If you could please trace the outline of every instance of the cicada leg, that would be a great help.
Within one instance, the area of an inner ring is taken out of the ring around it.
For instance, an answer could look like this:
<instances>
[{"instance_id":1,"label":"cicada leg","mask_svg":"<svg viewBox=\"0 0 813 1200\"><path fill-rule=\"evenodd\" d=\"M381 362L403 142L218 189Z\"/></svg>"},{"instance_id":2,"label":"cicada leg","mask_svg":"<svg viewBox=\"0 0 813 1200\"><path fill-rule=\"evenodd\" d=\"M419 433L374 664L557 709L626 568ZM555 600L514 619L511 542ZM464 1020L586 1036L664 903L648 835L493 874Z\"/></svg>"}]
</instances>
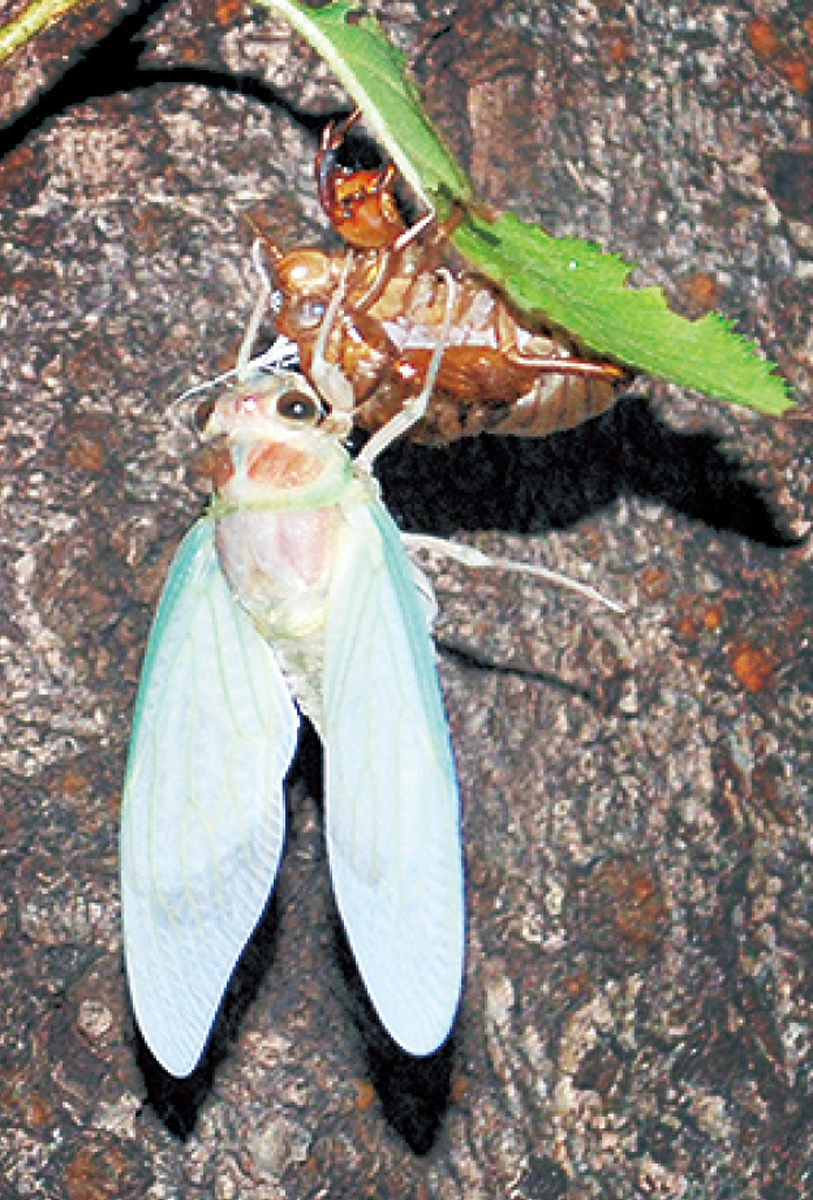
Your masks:
<instances>
[{"instance_id":1,"label":"cicada leg","mask_svg":"<svg viewBox=\"0 0 813 1200\"><path fill-rule=\"evenodd\" d=\"M395 441L404 435L425 416L440 368L444 352L448 346L457 287L451 272L444 268L437 273L444 278L447 289L444 321L432 354L421 391L414 397L406 401L400 411L384 426L371 437L355 460L361 468L370 471L374 460Z\"/></svg>"},{"instance_id":2,"label":"cicada leg","mask_svg":"<svg viewBox=\"0 0 813 1200\"><path fill-rule=\"evenodd\" d=\"M274 294L275 290L262 259L262 247L260 239L256 238L251 247L251 264L259 280L258 292L242 338L236 361L236 374L238 381L245 378L251 358L251 354L265 313Z\"/></svg>"},{"instance_id":3,"label":"cicada leg","mask_svg":"<svg viewBox=\"0 0 813 1200\"><path fill-rule=\"evenodd\" d=\"M354 316L364 313L372 307L380 297L394 277L399 273L402 263L402 254L416 239L422 233L435 222L435 214L430 212L409 228L394 242L391 248L378 248L374 277L364 292L354 298L348 308ZM421 263L421 270L429 269L429 259L433 248L427 247L424 252L426 261Z\"/></svg>"},{"instance_id":4,"label":"cicada leg","mask_svg":"<svg viewBox=\"0 0 813 1200\"><path fill-rule=\"evenodd\" d=\"M624 605L587 584L544 566L490 556L466 544L429 535L402 533L402 539L409 552L422 551L447 557L468 568L496 570L528 575L575 592L622 615L627 611Z\"/></svg>"},{"instance_id":5,"label":"cicada leg","mask_svg":"<svg viewBox=\"0 0 813 1200\"><path fill-rule=\"evenodd\" d=\"M379 298L397 271L395 264L397 261L391 251L383 249L378 251L374 277L365 291L347 306L353 317L362 314L372 307Z\"/></svg>"},{"instance_id":6,"label":"cicada leg","mask_svg":"<svg viewBox=\"0 0 813 1200\"><path fill-rule=\"evenodd\" d=\"M310 373L314 386L335 413L352 414L355 404L355 396L352 382L344 373L339 365L328 360L326 354L329 339L346 295L348 282L354 262L354 256L351 249L347 254L339 282L331 298L321 322L313 350Z\"/></svg>"},{"instance_id":7,"label":"cicada leg","mask_svg":"<svg viewBox=\"0 0 813 1200\"><path fill-rule=\"evenodd\" d=\"M337 127L330 121L323 129L319 148L315 161L315 173L321 207L333 224L335 201L335 190L334 183L336 174L342 170L338 167L337 153L344 141L348 130L361 118L361 110L357 108Z\"/></svg>"},{"instance_id":8,"label":"cicada leg","mask_svg":"<svg viewBox=\"0 0 813 1200\"><path fill-rule=\"evenodd\" d=\"M612 382L619 382L628 376L629 372L611 362L552 356L527 356L520 353L512 353L506 356L517 364L535 367L540 375L546 374L571 375L602 378Z\"/></svg>"},{"instance_id":9,"label":"cicada leg","mask_svg":"<svg viewBox=\"0 0 813 1200\"><path fill-rule=\"evenodd\" d=\"M375 277L365 291L348 306L353 315L363 314L375 304L392 280L400 274L410 274L416 283L425 273L438 269L446 243L463 218L463 209L455 209L448 219L438 224L435 212L427 213L398 237L389 249L379 249ZM403 258L409 249L428 229L432 232L418 252L418 257L412 259L406 267Z\"/></svg>"}]
</instances>

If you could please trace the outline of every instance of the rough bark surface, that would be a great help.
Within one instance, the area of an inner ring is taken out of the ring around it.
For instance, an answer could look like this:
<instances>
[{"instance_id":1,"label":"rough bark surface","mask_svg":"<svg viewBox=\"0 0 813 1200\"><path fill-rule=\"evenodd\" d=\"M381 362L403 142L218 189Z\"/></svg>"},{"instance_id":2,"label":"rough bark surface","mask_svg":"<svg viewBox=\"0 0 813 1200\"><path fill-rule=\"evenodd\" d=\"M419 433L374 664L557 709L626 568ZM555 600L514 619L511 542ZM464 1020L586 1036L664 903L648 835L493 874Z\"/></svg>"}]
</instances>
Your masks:
<instances>
[{"instance_id":1,"label":"rough bark surface","mask_svg":"<svg viewBox=\"0 0 813 1200\"><path fill-rule=\"evenodd\" d=\"M791 542L809 526L813 478L810 432L813 218L809 79L813 29L802 4L773 3L769 21L748 3L487 3L379 5L379 14L404 48L434 113L490 202L623 253L689 316L716 306L777 361L796 389L799 409L777 423L648 380L606 417L541 445L480 441L443 451L399 447L381 463L386 497L403 526L464 534L486 550L575 572L629 604L624 619L528 580L445 567L438 572L439 641L471 652L441 655L441 672L464 797L469 961L463 1007L451 1053L428 1065L405 1064L382 1043L360 1007L334 927L312 745L291 787L290 835L275 902L235 986L209 1067L185 1089L170 1088L135 1045L120 960L116 828L130 717L149 624L173 549L204 503L188 465L192 442L166 416L178 393L232 364L253 292L246 213L262 207L281 245L330 242L316 202L311 166L321 119L346 103L322 67L285 28L238 4L183 0L134 19L102 76L79 57L115 10L92 10L4 69L7 122L0 165L0 772L0 1194L49 1200L362 1197L434 1200L678 1197L792 1200L813 1188L813 833L809 545ZM57 60L79 63L60 91ZM132 37L145 41L137 72Z\"/></svg>"}]
</instances>

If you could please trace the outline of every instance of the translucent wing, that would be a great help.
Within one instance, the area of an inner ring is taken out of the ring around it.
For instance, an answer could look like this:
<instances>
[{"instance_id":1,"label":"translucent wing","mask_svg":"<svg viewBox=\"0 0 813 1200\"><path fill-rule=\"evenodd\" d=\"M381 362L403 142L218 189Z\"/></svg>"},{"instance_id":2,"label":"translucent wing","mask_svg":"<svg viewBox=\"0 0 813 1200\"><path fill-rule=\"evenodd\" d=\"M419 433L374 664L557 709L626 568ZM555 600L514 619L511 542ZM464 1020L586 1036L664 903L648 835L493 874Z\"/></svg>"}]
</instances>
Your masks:
<instances>
[{"instance_id":1,"label":"translucent wing","mask_svg":"<svg viewBox=\"0 0 813 1200\"><path fill-rule=\"evenodd\" d=\"M376 504L356 508L340 536L326 628L323 728L326 764L326 821L329 859L337 902L362 976L376 1010L392 1037L409 1053L423 1055L435 1051L448 1035L459 1003L464 947L463 886L457 785L426 617L398 531L382 507Z\"/></svg>"},{"instance_id":2,"label":"translucent wing","mask_svg":"<svg viewBox=\"0 0 813 1200\"><path fill-rule=\"evenodd\" d=\"M176 1077L190 1074L201 1055L229 977L263 909L276 874L284 838L283 781L295 749L299 719L274 654L233 598L217 562L213 520L199 521L184 540L173 563L149 641L135 713L121 819L121 883L125 958L134 1009L140 1027L157 1060Z\"/></svg>"}]
</instances>

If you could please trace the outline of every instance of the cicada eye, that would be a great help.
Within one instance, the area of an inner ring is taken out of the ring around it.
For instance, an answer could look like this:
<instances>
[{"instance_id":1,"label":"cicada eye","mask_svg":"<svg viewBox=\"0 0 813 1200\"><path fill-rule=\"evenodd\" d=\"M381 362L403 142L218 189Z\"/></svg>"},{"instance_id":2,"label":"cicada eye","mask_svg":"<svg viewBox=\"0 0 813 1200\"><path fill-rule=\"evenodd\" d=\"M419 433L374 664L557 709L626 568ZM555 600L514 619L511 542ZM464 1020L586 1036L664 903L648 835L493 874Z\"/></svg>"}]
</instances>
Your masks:
<instances>
[{"instance_id":1,"label":"cicada eye","mask_svg":"<svg viewBox=\"0 0 813 1200\"><path fill-rule=\"evenodd\" d=\"M293 323L301 330L313 329L319 326L324 317L327 305L321 300L312 299L302 301L291 309L290 315Z\"/></svg>"},{"instance_id":2,"label":"cicada eye","mask_svg":"<svg viewBox=\"0 0 813 1200\"><path fill-rule=\"evenodd\" d=\"M289 391L277 401L277 414L285 420L298 424L314 423L322 416L319 404L310 396L301 392Z\"/></svg>"},{"instance_id":3,"label":"cicada eye","mask_svg":"<svg viewBox=\"0 0 813 1200\"><path fill-rule=\"evenodd\" d=\"M200 403L195 409L193 418L194 426L200 434L204 432L213 413L215 408L215 399L208 399Z\"/></svg>"}]
</instances>

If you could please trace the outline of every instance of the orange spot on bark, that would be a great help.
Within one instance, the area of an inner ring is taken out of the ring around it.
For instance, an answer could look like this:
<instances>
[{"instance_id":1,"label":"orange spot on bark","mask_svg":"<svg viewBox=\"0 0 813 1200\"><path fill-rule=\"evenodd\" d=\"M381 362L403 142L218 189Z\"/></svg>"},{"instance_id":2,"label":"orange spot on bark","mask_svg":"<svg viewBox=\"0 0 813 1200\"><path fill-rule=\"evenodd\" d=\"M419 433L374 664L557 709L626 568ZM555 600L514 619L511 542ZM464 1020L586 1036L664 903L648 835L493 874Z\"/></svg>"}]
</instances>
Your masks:
<instances>
[{"instance_id":1,"label":"orange spot on bark","mask_svg":"<svg viewBox=\"0 0 813 1200\"><path fill-rule=\"evenodd\" d=\"M586 971L579 971L563 979L563 985L566 992L572 999L578 999L593 991L591 978Z\"/></svg>"},{"instance_id":2,"label":"orange spot on bark","mask_svg":"<svg viewBox=\"0 0 813 1200\"><path fill-rule=\"evenodd\" d=\"M733 674L747 691L755 693L761 691L772 678L774 669L774 662L768 653L743 639L731 646L728 652L729 663Z\"/></svg>"},{"instance_id":3,"label":"orange spot on bark","mask_svg":"<svg viewBox=\"0 0 813 1200\"><path fill-rule=\"evenodd\" d=\"M722 606L716 605L709 605L703 615L703 625L707 630L714 631L721 627L723 611Z\"/></svg>"},{"instance_id":4,"label":"orange spot on bark","mask_svg":"<svg viewBox=\"0 0 813 1200\"><path fill-rule=\"evenodd\" d=\"M65 771L62 778L62 787L63 793L67 798L75 799L82 795L88 788L89 782L86 776L73 768L68 767Z\"/></svg>"},{"instance_id":5,"label":"orange spot on bark","mask_svg":"<svg viewBox=\"0 0 813 1200\"><path fill-rule=\"evenodd\" d=\"M28 1122L31 1127L37 1129L41 1129L52 1123L54 1115L51 1109L41 1097L34 1093L28 1097L27 1112Z\"/></svg>"},{"instance_id":6,"label":"orange spot on bark","mask_svg":"<svg viewBox=\"0 0 813 1200\"><path fill-rule=\"evenodd\" d=\"M243 0L220 0L215 6L214 13L216 22L221 26L226 26L230 24L236 16L243 11Z\"/></svg>"},{"instance_id":7,"label":"orange spot on bark","mask_svg":"<svg viewBox=\"0 0 813 1200\"><path fill-rule=\"evenodd\" d=\"M105 460L105 454L103 446L87 437L79 436L75 442L66 450L66 463L70 468L95 473L100 472Z\"/></svg>"},{"instance_id":8,"label":"orange spot on bark","mask_svg":"<svg viewBox=\"0 0 813 1200\"><path fill-rule=\"evenodd\" d=\"M763 62L769 61L776 56L779 48L779 40L770 21L766 18L757 17L751 20L747 27L747 34L749 42L756 56Z\"/></svg>"},{"instance_id":9,"label":"orange spot on bark","mask_svg":"<svg viewBox=\"0 0 813 1200\"><path fill-rule=\"evenodd\" d=\"M694 620L690 616L686 615L679 618L676 624L676 630L679 636L686 640L691 640L696 637L697 631Z\"/></svg>"},{"instance_id":10,"label":"orange spot on bark","mask_svg":"<svg viewBox=\"0 0 813 1200\"><path fill-rule=\"evenodd\" d=\"M668 924L669 912L664 896L658 884L646 869L624 859L600 864L593 872L588 884L588 906L594 917L592 928L597 941L611 946L620 941L636 955L648 953L662 941Z\"/></svg>"},{"instance_id":11,"label":"orange spot on bark","mask_svg":"<svg viewBox=\"0 0 813 1200\"><path fill-rule=\"evenodd\" d=\"M355 1109L360 1112L366 1112L371 1108L375 1100L376 1095L374 1087L368 1081L362 1080L356 1080L356 1092Z\"/></svg>"},{"instance_id":12,"label":"orange spot on bark","mask_svg":"<svg viewBox=\"0 0 813 1200\"><path fill-rule=\"evenodd\" d=\"M716 307L722 293L722 286L714 277L705 272L697 272L684 279L681 286L684 294L694 307L704 312L710 311Z\"/></svg>"},{"instance_id":13,"label":"orange spot on bark","mask_svg":"<svg viewBox=\"0 0 813 1200\"><path fill-rule=\"evenodd\" d=\"M798 95L806 95L809 90L810 82L808 64L801 54L792 54L784 58L775 65L778 73Z\"/></svg>"},{"instance_id":14,"label":"orange spot on bark","mask_svg":"<svg viewBox=\"0 0 813 1200\"><path fill-rule=\"evenodd\" d=\"M613 63L618 66L623 66L630 56L631 48L628 33L623 27L617 24L610 24L602 31L601 40L601 48L603 53Z\"/></svg>"},{"instance_id":15,"label":"orange spot on bark","mask_svg":"<svg viewBox=\"0 0 813 1200\"><path fill-rule=\"evenodd\" d=\"M650 601L663 599L669 592L671 582L669 572L660 567L648 566L643 569L640 579L640 588L645 598Z\"/></svg>"},{"instance_id":16,"label":"orange spot on bark","mask_svg":"<svg viewBox=\"0 0 813 1200\"><path fill-rule=\"evenodd\" d=\"M54 1117L53 1111L37 1093L26 1090L23 1076L19 1073L8 1077L7 1081L0 1090L0 1108L8 1112L14 1112L29 1129L42 1129L53 1123Z\"/></svg>"},{"instance_id":17,"label":"orange spot on bark","mask_svg":"<svg viewBox=\"0 0 813 1200\"><path fill-rule=\"evenodd\" d=\"M106 1147L104 1152L84 1148L79 1151L67 1166L65 1174L65 1189L68 1200L112 1200L120 1193L119 1188L124 1161L122 1155L113 1147Z\"/></svg>"}]
</instances>

